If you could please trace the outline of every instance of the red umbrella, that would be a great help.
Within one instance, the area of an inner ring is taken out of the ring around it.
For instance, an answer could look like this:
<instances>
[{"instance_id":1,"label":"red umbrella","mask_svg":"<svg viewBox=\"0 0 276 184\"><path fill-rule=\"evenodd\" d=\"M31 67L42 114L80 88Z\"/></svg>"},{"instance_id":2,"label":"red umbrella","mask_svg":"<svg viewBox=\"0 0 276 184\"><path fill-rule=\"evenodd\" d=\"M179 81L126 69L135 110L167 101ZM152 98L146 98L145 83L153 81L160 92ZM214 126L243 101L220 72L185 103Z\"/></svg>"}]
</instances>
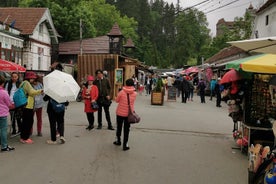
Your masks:
<instances>
[{"instance_id":1,"label":"red umbrella","mask_svg":"<svg viewBox=\"0 0 276 184\"><path fill-rule=\"evenodd\" d=\"M190 67L186 69L185 72L188 76L190 73L198 73L199 72L199 68L195 67Z\"/></svg>"},{"instance_id":2,"label":"red umbrella","mask_svg":"<svg viewBox=\"0 0 276 184\"><path fill-rule=\"evenodd\" d=\"M0 71L9 72L25 72L26 70L25 68L13 62L8 61L6 60L0 59Z\"/></svg>"},{"instance_id":3,"label":"red umbrella","mask_svg":"<svg viewBox=\"0 0 276 184\"><path fill-rule=\"evenodd\" d=\"M232 82L237 81L242 79L242 78L239 72L234 69L232 69L230 70L224 74L221 80L220 79L220 84Z\"/></svg>"}]
</instances>

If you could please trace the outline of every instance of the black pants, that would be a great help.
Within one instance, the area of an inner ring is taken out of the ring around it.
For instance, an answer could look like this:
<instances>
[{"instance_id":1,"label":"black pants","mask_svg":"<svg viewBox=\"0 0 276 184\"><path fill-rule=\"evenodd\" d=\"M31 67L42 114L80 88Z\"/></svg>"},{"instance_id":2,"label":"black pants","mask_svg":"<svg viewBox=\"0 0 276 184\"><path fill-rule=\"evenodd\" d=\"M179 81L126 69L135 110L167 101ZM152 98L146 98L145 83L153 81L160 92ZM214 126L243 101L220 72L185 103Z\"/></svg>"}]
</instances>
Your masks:
<instances>
[{"instance_id":1,"label":"black pants","mask_svg":"<svg viewBox=\"0 0 276 184\"><path fill-rule=\"evenodd\" d=\"M120 139L121 137L122 128L124 125L124 132L123 145L126 146L128 142L129 136L130 124L127 120L127 117L118 116L117 114L116 118L117 120L117 129L116 134L118 141L122 140Z\"/></svg>"},{"instance_id":2,"label":"black pants","mask_svg":"<svg viewBox=\"0 0 276 184\"><path fill-rule=\"evenodd\" d=\"M221 94L219 93L217 93L216 97L217 95L216 104L217 107L221 106Z\"/></svg>"},{"instance_id":3,"label":"black pants","mask_svg":"<svg viewBox=\"0 0 276 184\"><path fill-rule=\"evenodd\" d=\"M34 114L34 113L33 109L31 109L23 108L23 113L22 117L23 121L22 122L21 133L20 135L21 139L25 140L29 139L31 132L31 130L33 126L34 118L33 120Z\"/></svg>"},{"instance_id":4,"label":"black pants","mask_svg":"<svg viewBox=\"0 0 276 184\"><path fill-rule=\"evenodd\" d=\"M12 133L15 134L16 132L16 122L17 124L18 132L21 132L22 120L22 108L20 109L16 109L10 110L10 113L12 125Z\"/></svg>"},{"instance_id":5,"label":"black pants","mask_svg":"<svg viewBox=\"0 0 276 184\"><path fill-rule=\"evenodd\" d=\"M89 126L94 126L94 112L87 112L86 114L88 122L89 122Z\"/></svg>"},{"instance_id":6,"label":"black pants","mask_svg":"<svg viewBox=\"0 0 276 184\"><path fill-rule=\"evenodd\" d=\"M201 103L205 103L205 91L200 91L199 93L200 95Z\"/></svg>"},{"instance_id":7,"label":"black pants","mask_svg":"<svg viewBox=\"0 0 276 184\"><path fill-rule=\"evenodd\" d=\"M110 115L109 108L109 104L108 106L104 105L103 105L100 103L98 103L99 107L98 112L98 126L101 127L102 127L102 108L104 108L106 120L108 124L108 127L111 127L112 125Z\"/></svg>"},{"instance_id":8,"label":"black pants","mask_svg":"<svg viewBox=\"0 0 276 184\"><path fill-rule=\"evenodd\" d=\"M185 103L186 103L187 100L189 96L189 91L186 91L182 90L182 102Z\"/></svg>"},{"instance_id":9,"label":"black pants","mask_svg":"<svg viewBox=\"0 0 276 184\"><path fill-rule=\"evenodd\" d=\"M59 113L53 112L48 112L49 124L50 122L51 139L52 141L56 141L56 132L57 130L60 135L60 136L64 136L64 119L65 111L63 111Z\"/></svg>"}]
</instances>

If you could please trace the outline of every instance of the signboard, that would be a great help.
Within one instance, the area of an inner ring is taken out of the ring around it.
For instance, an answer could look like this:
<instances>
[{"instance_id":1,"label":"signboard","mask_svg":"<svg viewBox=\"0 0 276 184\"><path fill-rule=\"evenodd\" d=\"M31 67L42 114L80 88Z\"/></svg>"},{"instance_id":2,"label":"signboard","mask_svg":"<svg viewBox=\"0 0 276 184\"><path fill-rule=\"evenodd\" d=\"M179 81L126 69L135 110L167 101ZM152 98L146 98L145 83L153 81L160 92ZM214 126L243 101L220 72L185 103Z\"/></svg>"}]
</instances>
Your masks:
<instances>
[{"instance_id":1,"label":"signboard","mask_svg":"<svg viewBox=\"0 0 276 184\"><path fill-rule=\"evenodd\" d=\"M168 90L167 100L170 101L176 101L176 88L174 87L169 87Z\"/></svg>"}]
</instances>

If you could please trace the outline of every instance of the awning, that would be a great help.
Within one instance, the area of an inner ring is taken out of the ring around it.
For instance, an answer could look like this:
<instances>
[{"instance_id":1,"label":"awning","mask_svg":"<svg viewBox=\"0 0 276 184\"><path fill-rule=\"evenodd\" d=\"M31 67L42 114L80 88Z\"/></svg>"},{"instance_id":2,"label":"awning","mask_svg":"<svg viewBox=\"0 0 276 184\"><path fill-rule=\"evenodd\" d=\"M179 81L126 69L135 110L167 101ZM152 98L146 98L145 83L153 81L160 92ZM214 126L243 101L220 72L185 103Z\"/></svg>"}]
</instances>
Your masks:
<instances>
[{"instance_id":1,"label":"awning","mask_svg":"<svg viewBox=\"0 0 276 184\"><path fill-rule=\"evenodd\" d=\"M256 55L241 59L235 60L226 64L226 68L229 69L233 68L239 71L242 70L242 71L259 73L276 74L276 54L258 54L260 55Z\"/></svg>"},{"instance_id":2,"label":"awning","mask_svg":"<svg viewBox=\"0 0 276 184\"><path fill-rule=\"evenodd\" d=\"M276 54L276 37L262 37L264 38L253 39L236 41L228 42L230 44L237 47L249 52L253 51L256 52L265 53Z\"/></svg>"}]
</instances>

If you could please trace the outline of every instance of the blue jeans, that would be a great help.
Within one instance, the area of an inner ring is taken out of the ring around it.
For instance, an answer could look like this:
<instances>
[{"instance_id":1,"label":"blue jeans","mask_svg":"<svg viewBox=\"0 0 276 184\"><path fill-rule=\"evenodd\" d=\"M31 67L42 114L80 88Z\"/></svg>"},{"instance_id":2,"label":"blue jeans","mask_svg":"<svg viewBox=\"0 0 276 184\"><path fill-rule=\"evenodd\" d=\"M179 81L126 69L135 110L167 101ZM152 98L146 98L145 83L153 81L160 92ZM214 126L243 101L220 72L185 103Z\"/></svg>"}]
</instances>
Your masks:
<instances>
[{"instance_id":1,"label":"blue jeans","mask_svg":"<svg viewBox=\"0 0 276 184\"><path fill-rule=\"evenodd\" d=\"M0 117L0 126L1 142L1 148L3 149L7 147L8 146L7 141L7 127L8 129L7 121L7 117Z\"/></svg>"}]
</instances>

